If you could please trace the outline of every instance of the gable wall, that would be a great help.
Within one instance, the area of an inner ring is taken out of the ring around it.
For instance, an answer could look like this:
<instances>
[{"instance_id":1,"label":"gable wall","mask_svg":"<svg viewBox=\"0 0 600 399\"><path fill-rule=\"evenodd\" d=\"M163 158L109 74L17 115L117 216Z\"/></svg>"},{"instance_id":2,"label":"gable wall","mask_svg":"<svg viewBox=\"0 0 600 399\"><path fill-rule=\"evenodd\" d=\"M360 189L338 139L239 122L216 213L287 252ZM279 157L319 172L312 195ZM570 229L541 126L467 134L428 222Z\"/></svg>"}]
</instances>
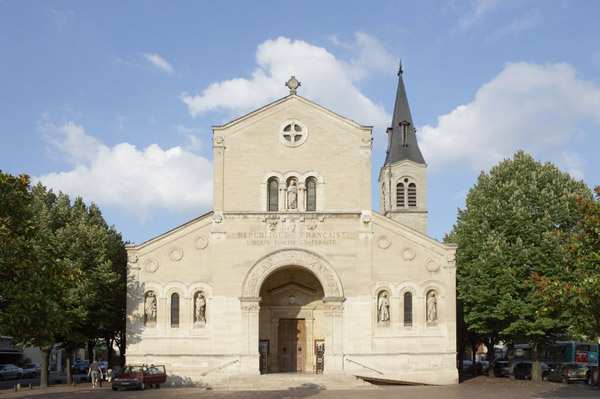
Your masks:
<instances>
[{"instance_id":1,"label":"gable wall","mask_svg":"<svg viewBox=\"0 0 600 399\"><path fill-rule=\"evenodd\" d=\"M370 209L370 134L348 123L342 119L323 112L297 99L291 98L271 109L265 111L265 115L259 114L239 123L224 131L216 133L224 137L223 175L215 175L215 188L223 187L223 211L266 211L265 177L270 171L284 174L293 171L303 174L312 170L322 177L323 184L318 201L320 211L340 211ZM288 147L279 140L279 132L283 123L290 119L297 119L304 123L309 131L307 141L298 147ZM366 144L361 140L365 137L369 138L368 151L360 148ZM280 182L280 187L284 187L286 182ZM368 204L364 203L368 197Z\"/></svg>"}]
</instances>

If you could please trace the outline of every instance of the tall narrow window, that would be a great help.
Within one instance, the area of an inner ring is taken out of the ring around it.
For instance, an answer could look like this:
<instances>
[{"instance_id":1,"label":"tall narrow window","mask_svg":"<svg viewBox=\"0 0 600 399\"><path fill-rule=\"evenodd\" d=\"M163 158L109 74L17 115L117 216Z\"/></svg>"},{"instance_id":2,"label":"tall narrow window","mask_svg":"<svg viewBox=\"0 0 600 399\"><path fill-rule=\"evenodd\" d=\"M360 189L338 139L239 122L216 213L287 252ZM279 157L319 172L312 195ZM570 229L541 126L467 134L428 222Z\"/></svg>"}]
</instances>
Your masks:
<instances>
[{"instance_id":1,"label":"tall narrow window","mask_svg":"<svg viewBox=\"0 0 600 399\"><path fill-rule=\"evenodd\" d=\"M171 296L171 327L178 327L179 325L179 294L175 293L174 292Z\"/></svg>"},{"instance_id":2,"label":"tall narrow window","mask_svg":"<svg viewBox=\"0 0 600 399\"><path fill-rule=\"evenodd\" d=\"M404 294L404 326L412 326L412 295L409 291Z\"/></svg>"},{"instance_id":3,"label":"tall narrow window","mask_svg":"<svg viewBox=\"0 0 600 399\"><path fill-rule=\"evenodd\" d=\"M306 210L309 211L316 211L316 182L314 178L309 178L306 182Z\"/></svg>"},{"instance_id":4,"label":"tall narrow window","mask_svg":"<svg viewBox=\"0 0 600 399\"><path fill-rule=\"evenodd\" d=\"M275 178L271 178L268 182L268 211L278 211L278 185L279 187L278 180Z\"/></svg>"},{"instance_id":5,"label":"tall narrow window","mask_svg":"<svg viewBox=\"0 0 600 399\"><path fill-rule=\"evenodd\" d=\"M408 206L411 207L416 207L417 205L417 195L416 184L411 182L408 186Z\"/></svg>"},{"instance_id":6,"label":"tall narrow window","mask_svg":"<svg viewBox=\"0 0 600 399\"><path fill-rule=\"evenodd\" d=\"M396 189L396 196L397 204L396 202L397 207L404 207L405 205L405 187L403 183L398 183Z\"/></svg>"}]
</instances>

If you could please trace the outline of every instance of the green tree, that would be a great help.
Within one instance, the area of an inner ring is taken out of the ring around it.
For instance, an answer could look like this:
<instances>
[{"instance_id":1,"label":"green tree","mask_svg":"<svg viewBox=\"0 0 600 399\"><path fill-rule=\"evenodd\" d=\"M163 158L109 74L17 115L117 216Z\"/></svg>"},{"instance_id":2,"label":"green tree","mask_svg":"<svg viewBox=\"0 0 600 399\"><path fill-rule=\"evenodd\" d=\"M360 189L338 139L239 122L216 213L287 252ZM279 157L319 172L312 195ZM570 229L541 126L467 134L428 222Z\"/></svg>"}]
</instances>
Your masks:
<instances>
[{"instance_id":1,"label":"green tree","mask_svg":"<svg viewBox=\"0 0 600 399\"><path fill-rule=\"evenodd\" d=\"M552 306L531 284L535 275L560 278L564 275L565 245L560 232L570 233L575 230L581 217L576 198L591 198L590 190L581 182L576 181L549 163L542 164L533 160L531 156L520 151L513 157L492 168L489 174L481 172L476 185L468 193L465 210L459 210L457 222L451 235L459 246L457 253L457 284L459 296L464 305L465 319L469 330L487 337L488 354L493 362L493 345L501 340L506 342L527 341L532 345L535 362L532 376L536 379L542 378L538 352L540 345L566 330L569 324L568 315Z\"/></svg>"},{"instance_id":2,"label":"green tree","mask_svg":"<svg viewBox=\"0 0 600 399\"><path fill-rule=\"evenodd\" d=\"M57 338L69 355L67 359L67 383L71 382L70 362L72 350L87 344L90 360L94 355L94 348L99 339L105 339L108 351L109 361L111 361L114 336L124 329L124 315L120 315L120 302L125 303L125 286L121 283L126 273L126 258L124 245L120 236L113 227L108 227L95 203L88 207L80 197L76 198L71 206L68 197L59 194L68 207L68 222L56 229L55 235L57 253L81 276L79 282L64 294L64 307L71 310L71 316L74 321L73 327L68 333ZM42 193L46 190L40 185L37 189ZM119 324L121 318L123 323Z\"/></svg>"},{"instance_id":3,"label":"green tree","mask_svg":"<svg viewBox=\"0 0 600 399\"><path fill-rule=\"evenodd\" d=\"M567 273L565 277L552 279L545 276L538 276L536 283L541 295L558 307L565 309L571 315L571 323L574 332L590 339L597 339L600 335L600 185L595 188L596 199L587 201L583 199L579 199L579 206L583 216L579 230L573 234L567 236L568 248L568 255L566 265Z\"/></svg>"},{"instance_id":4,"label":"green tree","mask_svg":"<svg viewBox=\"0 0 600 399\"><path fill-rule=\"evenodd\" d=\"M0 292L2 293L0 317L0 330L5 334L12 336L16 344L39 346L42 354L41 386L48 385L47 367L48 357L53 345L56 335L66 333L72 327L72 320L63 305L62 297L64 292L77 284L78 276L68 263L56 255L54 241L54 226L61 221L62 215L58 212L55 196L37 197L32 193L27 175L17 178L0 173L0 190L2 194L0 209L0 243L1 259Z\"/></svg>"}]
</instances>

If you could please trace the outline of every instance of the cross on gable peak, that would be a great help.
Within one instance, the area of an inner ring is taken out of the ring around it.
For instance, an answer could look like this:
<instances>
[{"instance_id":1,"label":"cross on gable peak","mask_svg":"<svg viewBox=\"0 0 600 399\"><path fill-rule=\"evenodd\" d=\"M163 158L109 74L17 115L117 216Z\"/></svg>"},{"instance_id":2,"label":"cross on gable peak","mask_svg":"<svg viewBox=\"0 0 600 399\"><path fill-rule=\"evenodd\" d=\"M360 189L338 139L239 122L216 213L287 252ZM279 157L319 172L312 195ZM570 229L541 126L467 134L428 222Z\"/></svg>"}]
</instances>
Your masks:
<instances>
[{"instance_id":1,"label":"cross on gable peak","mask_svg":"<svg viewBox=\"0 0 600 399\"><path fill-rule=\"evenodd\" d=\"M296 94L297 88L301 86L301 82L296 79L295 76L291 76L291 77L285 84L290 90L290 94Z\"/></svg>"}]
</instances>

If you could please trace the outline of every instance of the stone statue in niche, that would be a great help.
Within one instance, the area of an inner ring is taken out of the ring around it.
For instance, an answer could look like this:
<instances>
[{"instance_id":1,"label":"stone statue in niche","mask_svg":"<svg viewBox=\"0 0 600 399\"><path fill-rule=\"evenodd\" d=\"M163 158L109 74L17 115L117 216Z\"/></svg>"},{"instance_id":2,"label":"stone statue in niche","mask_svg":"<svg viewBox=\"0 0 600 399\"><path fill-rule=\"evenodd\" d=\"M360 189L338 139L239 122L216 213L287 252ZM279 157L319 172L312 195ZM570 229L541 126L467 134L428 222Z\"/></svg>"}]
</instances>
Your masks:
<instances>
[{"instance_id":1,"label":"stone statue in niche","mask_svg":"<svg viewBox=\"0 0 600 399\"><path fill-rule=\"evenodd\" d=\"M427 322L433 322L437 321L437 300L436 295L434 291L429 291L428 295L427 296Z\"/></svg>"},{"instance_id":2,"label":"stone statue in niche","mask_svg":"<svg viewBox=\"0 0 600 399\"><path fill-rule=\"evenodd\" d=\"M389 312L389 306L390 306L387 292L384 291L379 297L378 302L378 322L381 323L387 323L390 321Z\"/></svg>"},{"instance_id":3,"label":"stone statue in niche","mask_svg":"<svg viewBox=\"0 0 600 399\"><path fill-rule=\"evenodd\" d=\"M194 321L196 322L206 323L205 311L206 309L206 301L204 296L202 292L199 292L196 294L194 308L195 306Z\"/></svg>"},{"instance_id":4,"label":"stone statue in niche","mask_svg":"<svg viewBox=\"0 0 600 399\"><path fill-rule=\"evenodd\" d=\"M157 309L156 297L154 291L149 291L146 295L144 308L145 318L146 324L151 324L156 323Z\"/></svg>"},{"instance_id":5,"label":"stone statue in niche","mask_svg":"<svg viewBox=\"0 0 600 399\"><path fill-rule=\"evenodd\" d=\"M287 191L287 195L288 209L297 209L298 188L295 180L291 180L288 186Z\"/></svg>"}]
</instances>

